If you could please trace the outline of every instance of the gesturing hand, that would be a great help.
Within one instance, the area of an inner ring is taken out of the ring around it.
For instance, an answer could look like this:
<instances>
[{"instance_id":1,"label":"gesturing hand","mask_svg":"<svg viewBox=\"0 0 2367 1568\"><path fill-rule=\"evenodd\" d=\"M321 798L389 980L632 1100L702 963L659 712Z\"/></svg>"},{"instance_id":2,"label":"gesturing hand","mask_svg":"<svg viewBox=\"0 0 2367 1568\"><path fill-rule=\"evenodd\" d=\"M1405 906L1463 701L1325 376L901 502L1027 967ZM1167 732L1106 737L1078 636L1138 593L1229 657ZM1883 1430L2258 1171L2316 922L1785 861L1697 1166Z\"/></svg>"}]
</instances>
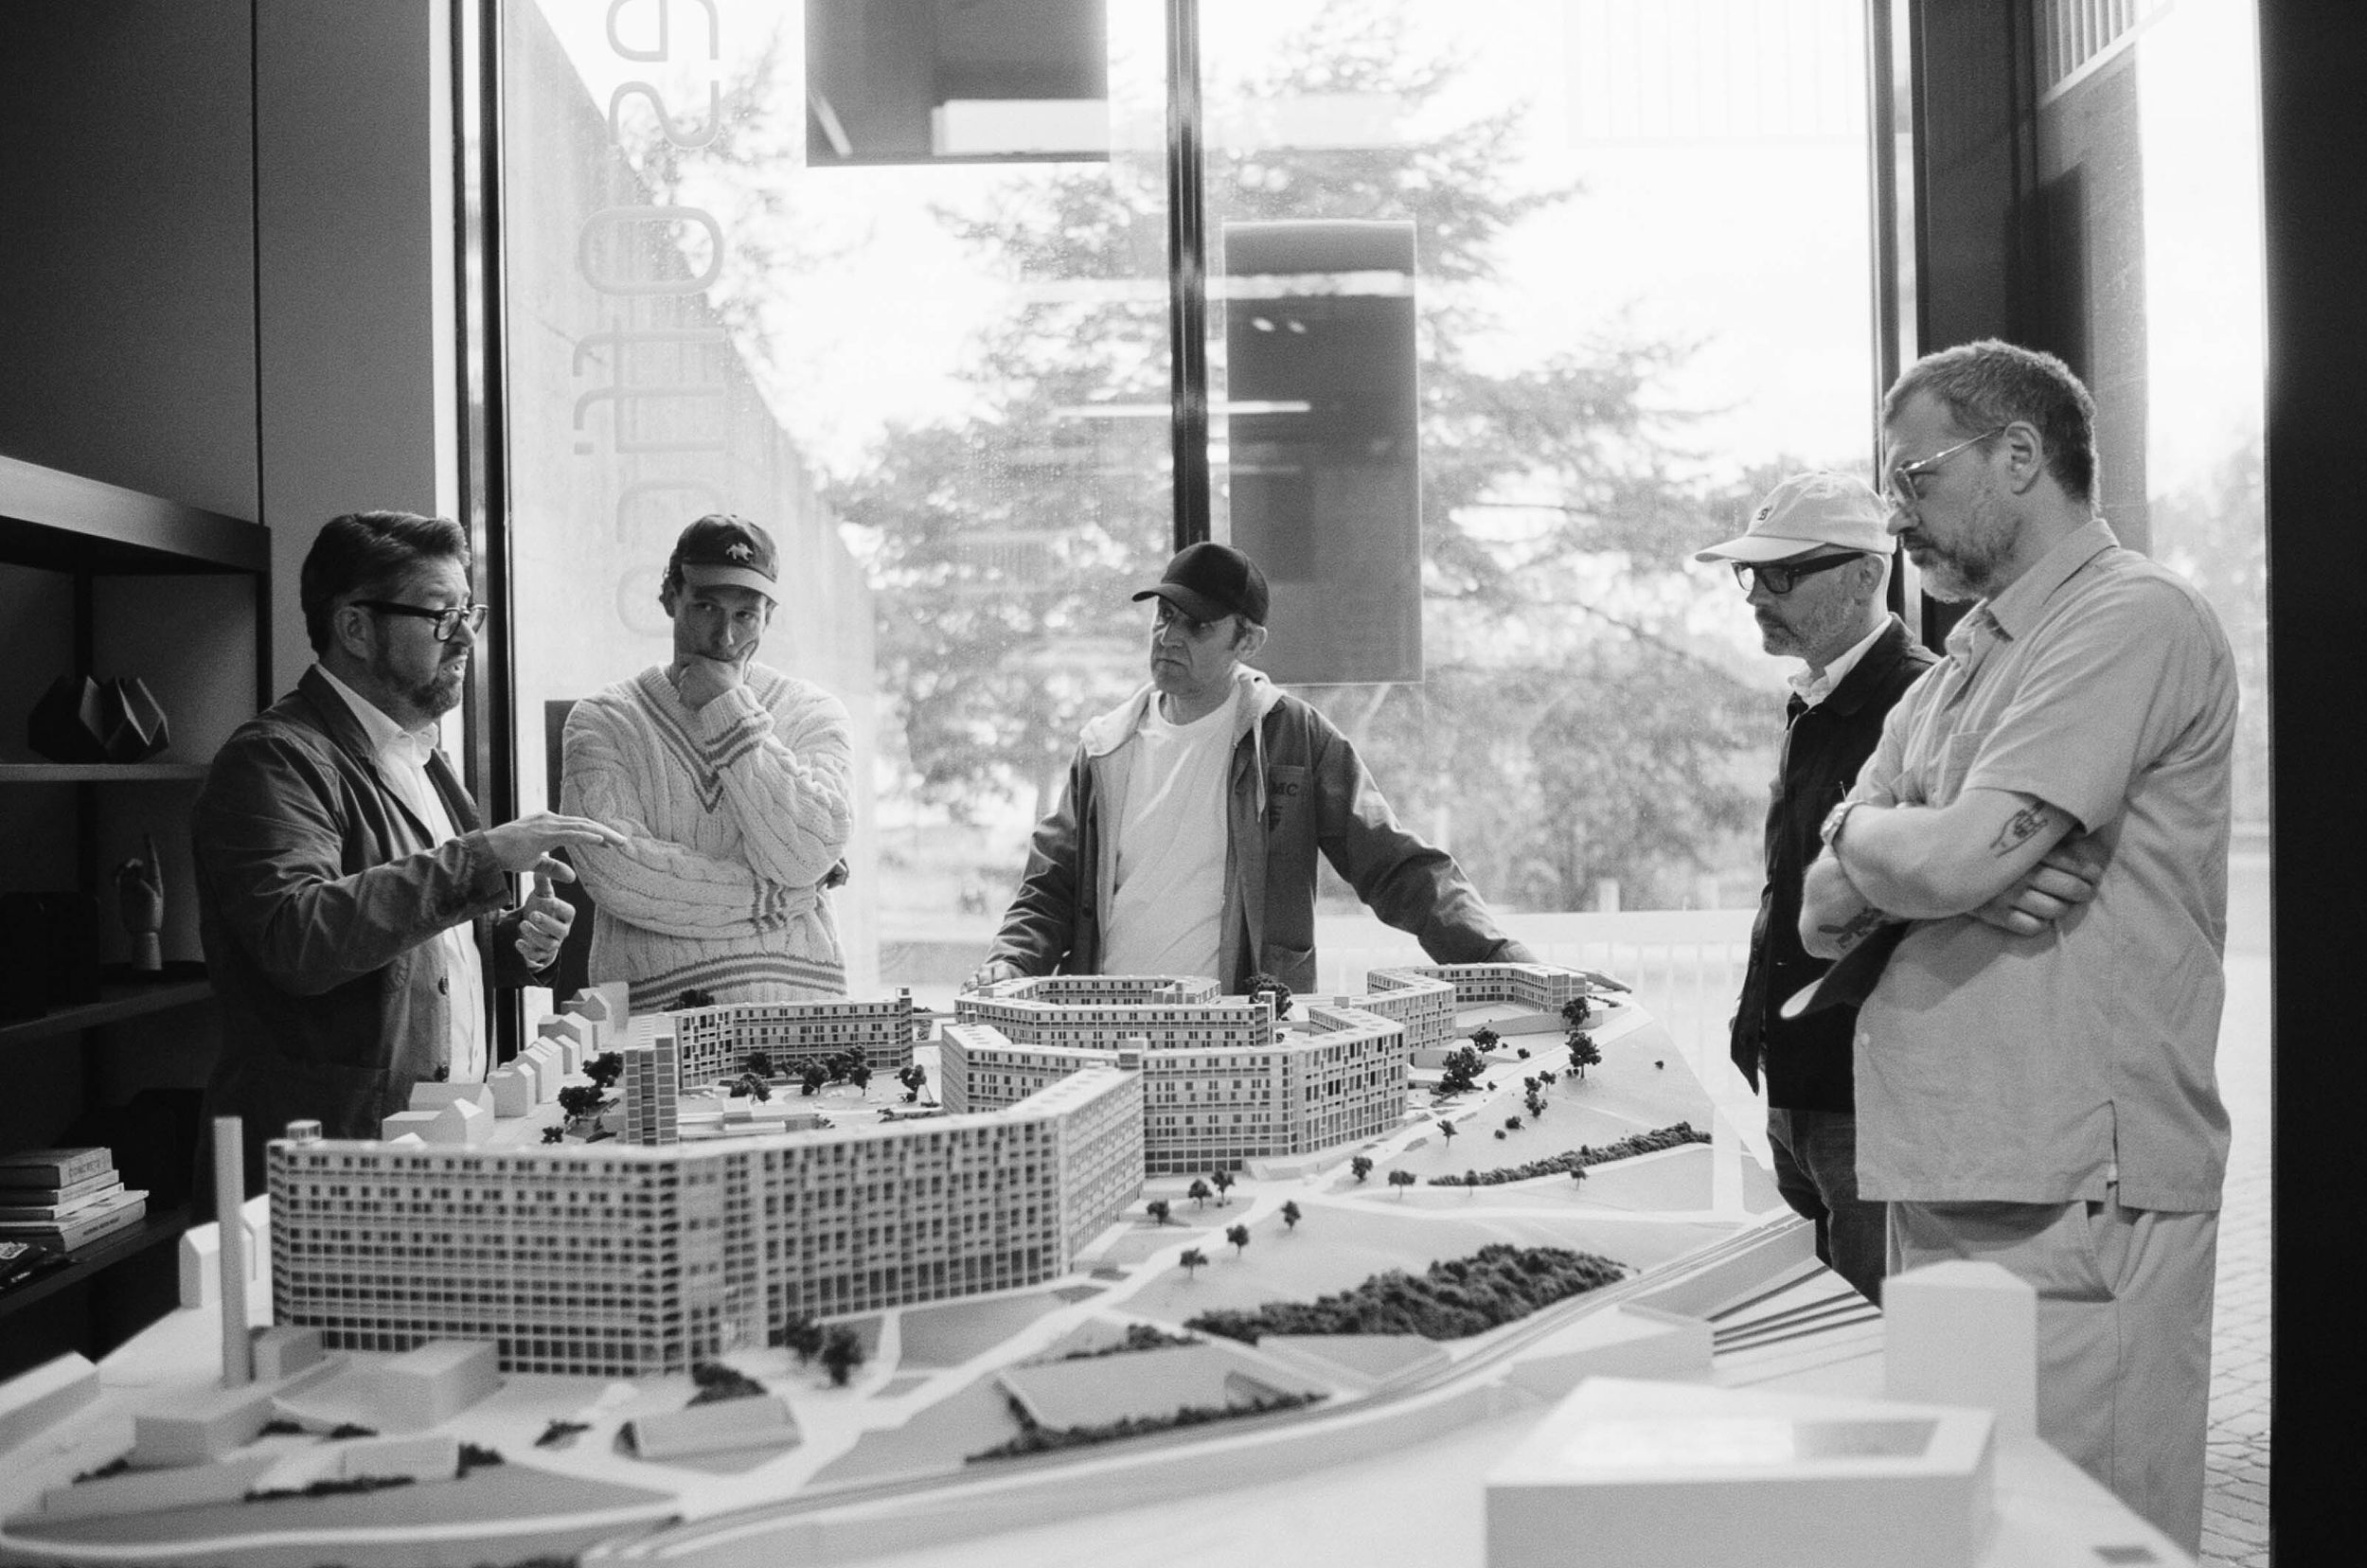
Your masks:
<instances>
[{"instance_id":1,"label":"gesturing hand","mask_svg":"<svg viewBox=\"0 0 2367 1568\"><path fill-rule=\"evenodd\" d=\"M992 959L977 967L967 979L963 990L976 990L1004 980L1020 977L1023 971L1018 965L1007 959Z\"/></svg>"},{"instance_id":2,"label":"gesturing hand","mask_svg":"<svg viewBox=\"0 0 2367 1568\"><path fill-rule=\"evenodd\" d=\"M601 845L622 848L628 842L624 835L592 819L543 811L533 813L487 831L488 842L503 870L565 881L576 881L573 869L549 856L551 849L567 845Z\"/></svg>"},{"instance_id":3,"label":"gesturing hand","mask_svg":"<svg viewBox=\"0 0 2367 1568\"><path fill-rule=\"evenodd\" d=\"M549 877L536 875L531 896L521 905L522 915L518 929L517 949L529 969L540 971L556 960L574 918L573 907L554 894Z\"/></svg>"}]
</instances>

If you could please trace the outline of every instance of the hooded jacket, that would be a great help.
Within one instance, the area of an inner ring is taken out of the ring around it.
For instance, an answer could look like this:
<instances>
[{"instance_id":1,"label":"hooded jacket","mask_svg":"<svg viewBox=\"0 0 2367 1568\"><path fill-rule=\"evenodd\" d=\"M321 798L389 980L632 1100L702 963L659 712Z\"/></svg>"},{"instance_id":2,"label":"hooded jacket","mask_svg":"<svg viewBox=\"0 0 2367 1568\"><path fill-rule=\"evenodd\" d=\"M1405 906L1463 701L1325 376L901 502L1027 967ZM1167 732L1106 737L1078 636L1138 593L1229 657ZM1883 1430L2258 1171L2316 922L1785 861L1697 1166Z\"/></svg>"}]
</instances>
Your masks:
<instances>
[{"instance_id":1,"label":"hooded jacket","mask_svg":"<svg viewBox=\"0 0 2367 1568\"><path fill-rule=\"evenodd\" d=\"M1439 962L1526 961L1527 951L1504 936L1450 854L1401 828L1348 739L1309 704L1280 690L1258 670L1238 667L1234 744L1227 774L1225 896L1220 923L1219 979L1228 993L1245 993L1251 976L1263 971L1301 993L1315 987L1314 910L1318 849L1380 919L1413 935ZM1099 972L1104 917L1114 896L1115 834L1140 745L1134 743L1156 689L1147 685L1119 707L1086 724L1057 808L1037 829L1023 881L988 954L1029 974Z\"/></svg>"},{"instance_id":2,"label":"hooded jacket","mask_svg":"<svg viewBox=\"0 0 2367 1568\"><path fill-rule=\"evenodd\" d=\"M436 1077L449 1053L451 1002L430 939L449 926L473 920L481 946L490 937L487 984L523 984L531 978L514 944L518 911L493 921L510 901L512 882L493 855L473 803L438 753L428 770L459 835L439 845L381 775L366 730L316 668L289 696L238 728L217 754L193 811L191 829L203 947L223 1014L222 1049L207 1091L208 1114L242 1116L250 1189L259 1182L262 1147L295 1118L318 1119L329 1138L377 1137L383 1117L406 1108L414 1082Z\"/></svg>"}]
</instances>

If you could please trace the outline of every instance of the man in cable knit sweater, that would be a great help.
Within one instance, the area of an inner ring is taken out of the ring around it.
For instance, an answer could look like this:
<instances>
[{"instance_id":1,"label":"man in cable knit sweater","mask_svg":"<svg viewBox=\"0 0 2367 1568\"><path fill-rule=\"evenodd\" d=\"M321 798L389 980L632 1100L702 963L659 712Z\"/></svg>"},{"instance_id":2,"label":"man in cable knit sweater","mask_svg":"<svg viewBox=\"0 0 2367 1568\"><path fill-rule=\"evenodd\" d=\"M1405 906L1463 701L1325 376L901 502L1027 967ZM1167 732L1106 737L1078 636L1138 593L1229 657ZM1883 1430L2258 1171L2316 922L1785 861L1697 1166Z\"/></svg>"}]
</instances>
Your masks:
<instances>
[{"instance_id":1,"label":"man in cable knit sweater","mask_svg":"<svg viewBox=\"0 0 2367 1568\"><path fill-rule=\"evenodd\" d=\"M673 623L674 659L577 704L564 728L562 797L567 811L617 829L628 840L622 847L593 846L576 863L596 904L589 970L593 982L628 980L633 1010L669 1007L688 989L721 1002L783 1001L844 995L845 966L826 892L842 881L852 818L849 715L841 701L812 684L752 662L776 602L777 552L765 529L737 515L708 514L685 529L668 562L658 598Z\"/></svg>"}]
</instances>

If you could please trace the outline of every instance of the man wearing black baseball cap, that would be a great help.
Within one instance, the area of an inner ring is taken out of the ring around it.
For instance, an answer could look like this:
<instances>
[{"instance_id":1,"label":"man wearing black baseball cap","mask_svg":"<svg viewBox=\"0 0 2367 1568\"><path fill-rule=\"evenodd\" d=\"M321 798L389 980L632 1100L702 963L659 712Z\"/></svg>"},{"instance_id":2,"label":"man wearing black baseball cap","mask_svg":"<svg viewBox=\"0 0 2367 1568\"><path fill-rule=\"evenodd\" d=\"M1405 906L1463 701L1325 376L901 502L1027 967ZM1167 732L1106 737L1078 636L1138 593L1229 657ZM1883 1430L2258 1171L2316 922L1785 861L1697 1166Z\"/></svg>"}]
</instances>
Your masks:
<instances>
[{"instance_id":1,"label":"man wearing black baseball cap","mask_svg":"<svg viewBox=\"0 0 2367 1568\"><path fill-rule=\"evenodd\" d=\"M1450 855L1402 829L1348 739L1319 713L1244 663L1267 643L1270 598L1263 573L1248 556L1223 543L1198 543L1173 557L1160 581L1131 597L1156 602L1149 633L1149 682L1123 705L1087 724L1058 809L1038 827L1022 885L972 985L1048 972L1206 975L1239 994L1262 972L1301 992L1315 986L1314 900L1318 850L1382 919L1415 935L1439 962L1534 961L1525 949L1504 935Z\"/></svg>"},{"instance_id":2,"label":"man wearing black baseball cap","mask_svg":"<svg viewBox=\"0 0 2367 1568\"><path fill-rule=\"evenodd\" d=\"M688 989L709 993L716 1002L791 1001L845 994L844 958L826 891L842 880L852 818L850 721L844 704L817 686L752 662L777 600L778 556L769 532L747 519L721 512L697 519L679 537L657 596L673 625L673 659L577 704L565 726L562 796L570 811L615 828L627 837L622 847L591 846L577 864L596 903L589 977L631 982L633 1009L671 1006Z\"/></svg>"}]
</instances>

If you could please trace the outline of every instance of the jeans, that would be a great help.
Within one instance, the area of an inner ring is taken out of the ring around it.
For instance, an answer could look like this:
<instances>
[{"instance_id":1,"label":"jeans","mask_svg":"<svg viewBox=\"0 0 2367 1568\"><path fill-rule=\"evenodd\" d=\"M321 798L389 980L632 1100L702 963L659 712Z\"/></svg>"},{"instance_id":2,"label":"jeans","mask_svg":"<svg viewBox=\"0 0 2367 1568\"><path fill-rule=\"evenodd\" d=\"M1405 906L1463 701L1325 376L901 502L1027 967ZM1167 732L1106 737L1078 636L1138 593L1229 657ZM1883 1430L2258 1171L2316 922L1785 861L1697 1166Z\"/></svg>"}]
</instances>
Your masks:
<instances>
[{"instance_id":1,"label":"jeans","mask_svg":"<svg viewBox=\"0 0 2367 1568\"><path fill-rule=\"evenodd\" d=\"M1887 1249L1886 1204L1859 1199L1857 1186L1855 1124L1853 1112L1769 1109L1768 1125L1778 1191L1795 1212L1814 1221L1816 1256L1868 1299L1878 1304Z\"/></svg>"}]
</instances>

